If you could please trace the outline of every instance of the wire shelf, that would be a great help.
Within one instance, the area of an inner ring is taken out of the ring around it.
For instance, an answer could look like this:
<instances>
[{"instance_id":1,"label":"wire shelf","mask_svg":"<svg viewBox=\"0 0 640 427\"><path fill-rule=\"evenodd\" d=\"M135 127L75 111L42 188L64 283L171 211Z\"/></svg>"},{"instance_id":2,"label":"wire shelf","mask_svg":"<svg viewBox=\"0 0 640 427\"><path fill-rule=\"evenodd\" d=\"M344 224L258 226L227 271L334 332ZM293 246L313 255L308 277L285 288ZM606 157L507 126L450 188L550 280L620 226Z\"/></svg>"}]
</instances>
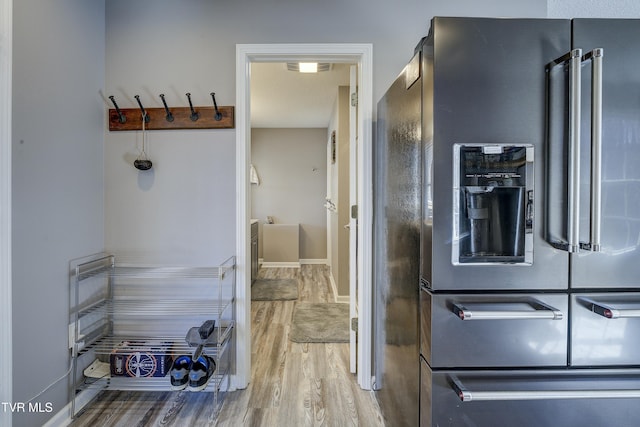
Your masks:
<instances>
[{"instance_id":1,"label":"wire shelf","mask_svg":"<svg viewBox=\"0 0 640 427\"><path fill-rule=\"evenodd\" d=\"M221 402L220 386L226 381L228 389L234 366L233 332L235 324L235 257L230 257L218 266L205 267L127 264L116 261L116 256L102 253L70 261L69 269L72 300L70 310L70 345L73 361L72 417L76 417L100 391L108 389L134 391L172 391L169 375L162 377L132 377L115 375L89 379L83 375L83 369L97 359L103 363L119 363L114 355L128 356L146 353L154 356L164 371L170 370L166 364L181 355L194 355L198 344L203 343L202 353L214 359L217 369L204 392L213 392L213 402L218 412ZM202 342L197 329L205 322L212 320L215 326L209 337ZM89 392L88 400L77 398L83 390Z\"/></svg>"},{"instance_id":2,"label":"wire shelf","mask_svg":"<svg viewBox=\"0 0 640 427\"><path fill-rule=\"evenodd\" d=\"M170 377L167 375L163 377L151 377L147 378L131 377L104 377L96 379L87 379L85 383L78 387L76 391L88 390L92 389L101 391L106 390L133 391L175 391L171 386L170 381ZM196 392L219 392L222 385L229 375L229 368L216 370L206 388ZM184 391L191 392L187 387Z\"/></svg>"},{"instance_id":3,"label":"wire shelf","mask_svg":"<svg viewBox=\"0 0 640 427\"><path fill-rule=\"evenodd\" d=\"M163 316L187 316L191 317L198 316L217 316L222 313L230 306L233 301L231 299L219 300L210 299L206 300L186 299L178 299L170 301L163 300L151 301L137 298L125 299L103 300L86 307L79 311L79 315L83 316L95 313L100 313L106 315L112 315L120 317Z\"/></svg>"},{"instance_id":4,"label":"wire shelf","mask_svg":"<svg viewBox=\"0 0 640 427\"><path fill-rule=\"evenodd\" d=\"M183 336L172 335L147 337L133 336L106 335L88 345L83 345L83 340L79 340L78 345L83 347L79 351L79 355L92 351L97 355L110 355L124 343L126 343L133 348L139 347L142 351L147 348L151 347L164 349L173 355L189 354L193 353L195 347L188 344ZM203 353L212 357L222 357L227 342L230 339L233 327L233 322L230 325L225 327L214 330L210 339L204 346Z\"/></svg>"}]
</instances>

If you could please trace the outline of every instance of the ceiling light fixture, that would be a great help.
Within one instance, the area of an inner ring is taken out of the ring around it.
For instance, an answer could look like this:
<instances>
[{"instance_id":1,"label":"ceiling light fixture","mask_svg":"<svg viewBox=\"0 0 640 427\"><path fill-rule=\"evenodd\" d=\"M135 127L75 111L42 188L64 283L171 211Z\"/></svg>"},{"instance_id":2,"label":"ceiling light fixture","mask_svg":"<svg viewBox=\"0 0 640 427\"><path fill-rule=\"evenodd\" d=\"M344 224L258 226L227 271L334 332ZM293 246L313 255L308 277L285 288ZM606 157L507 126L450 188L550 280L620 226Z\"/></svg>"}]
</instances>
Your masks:
<instances>
[{"instance_id":1,"label":"ceiling light fixture","mask_svg":"<svg viewBox=\"0 0 640 427\"><path fill-rule=\"evenodd\" d=\"M300 65L305 63L291 62L287 62L286 65L287 70L295 72L303 72ZM317 72L323 72L332 70L332 65L334 64L328 63L318 63L316 64L317 68Z\"/></svg>"},{"instance_id":2,"label":"ceiling light fixture","mask_svg":"<svg viewBox=\"0 0 640 427\"><path fill-rule=\"evenodd\" d=\"M308 63L300 62L299 65L299 71L302 73L317 73L318 71L318 64L314 62Z\"/></svg>"}]
</instances>

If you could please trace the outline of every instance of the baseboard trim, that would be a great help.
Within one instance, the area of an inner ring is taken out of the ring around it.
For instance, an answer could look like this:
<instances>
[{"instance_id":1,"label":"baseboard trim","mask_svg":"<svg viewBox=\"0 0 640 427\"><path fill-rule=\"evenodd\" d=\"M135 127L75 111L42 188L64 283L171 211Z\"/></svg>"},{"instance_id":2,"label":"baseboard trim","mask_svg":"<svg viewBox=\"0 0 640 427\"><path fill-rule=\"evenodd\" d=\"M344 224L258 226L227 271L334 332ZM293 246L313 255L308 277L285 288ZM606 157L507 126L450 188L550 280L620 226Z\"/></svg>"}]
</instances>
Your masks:
<instances>
[{"instance_id":1,"label":"baseboard trim","mask_svg":"<svg viewBox=\"0 0 640 427\"><path fill-rule=\"evenodd\" d=\"M72 404L70 402L43 425L43 427L66 427L72 423ZM82 408L88 404L103 391L103 389L97 388L89 388L79 393L76 397L76 409Z\"/></svg>"},{"instance_id":2,"label":"baseboard trim","mask_svg":"<svg viewBox=\"0 0 640 427\"><path fill-rule=\"evenodd\" d=\"M350 298L348 295L344 295L340 296L338 293L337 289L337 285L334 278L333 271L330 267L329 275L330 283L330 284L334 297L334 302L339 303L350 303Z\"/></svg>"},{"instance_id":3,"label":"baseboard trim","mask_svg":"<svg viewBox=\"0 0 640 427\"><path fill-rule=\"evenodd\" d=\"M324 265L328 265L328 259L300 259L300 264L305 264Z\"/></svg>"},{"instance_id":4,"label":"baseboard trim","mask_svg":"<svg viewBox=\"0 0 640 427\"><path fill-rule=\"evenodd\" d=\"M260 266L262 268L300 268L301 264L300 262L262 262Z\"/></svg>"},{"instance_id":5,"label":"baseboard trim","mask_svg":"<svg viewBox=\"0 0 640 427\"><path fill-rule=\"evenodd\" d=\"M299 262L291 261L293 262L265 262L262 257L259 261L260 267L270 268L281 267L299 267L302 265L328 265L328 259L300 259Z\"/></svg>"},{"instance_id":6,"label":"baseboard trim","mask_svg":"<svg viewBox=\"0 0 640 427\"><path fill-rule=\"evenodd\" d=\"M63 409L58 412L42 426L44 427L65 427L71 424L72 420L70 416L71 410L71 405L69 402Z\"/></svg>"},{"instance_id":7,"label":"baseboard trim","mask_svg":"<svg viewBox=\"0 0 640 427\"><path fill-rule=\"evenodd\" d=\"M329 271L329 276L331 289L334 296L334 302L338 302L338 298L337 285L335 281L332 268L330 268Z\"/></svg>"}]
</instances>

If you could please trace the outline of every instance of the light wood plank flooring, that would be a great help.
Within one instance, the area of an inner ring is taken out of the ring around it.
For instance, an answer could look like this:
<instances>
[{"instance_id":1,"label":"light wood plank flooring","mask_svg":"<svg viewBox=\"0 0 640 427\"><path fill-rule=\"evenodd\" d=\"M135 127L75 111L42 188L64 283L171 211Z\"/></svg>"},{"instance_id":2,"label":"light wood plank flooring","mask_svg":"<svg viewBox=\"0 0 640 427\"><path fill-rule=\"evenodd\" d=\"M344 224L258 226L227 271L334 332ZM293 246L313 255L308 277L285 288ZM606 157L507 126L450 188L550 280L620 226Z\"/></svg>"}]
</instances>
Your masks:
<instances>
[{"instance_id":1,"label":"light wood plank flooring","mask_svg":"<svg viewBox=\"0 0 640 427\"><path fill-rule=\"evenodd\" d=\"M252 374L248 389L228 393L217 419L213 418L213 409L207 399L211 398L209 393L171 392L106 392L71 425L75 427L120 426L124 427L169 426L218 426L222 427L251 426L385 426L373 392L361 390L349 370L349 345L332 343L320 344L303 344L291 342L288 338L295 301L254 301L251 306L252 326ZM272 268L260 270L259 277L270 278L297 278L299 283L299 302L334 302L327 267L318 265L304 265L300 268Z\"/></svg>"}]
</instances>

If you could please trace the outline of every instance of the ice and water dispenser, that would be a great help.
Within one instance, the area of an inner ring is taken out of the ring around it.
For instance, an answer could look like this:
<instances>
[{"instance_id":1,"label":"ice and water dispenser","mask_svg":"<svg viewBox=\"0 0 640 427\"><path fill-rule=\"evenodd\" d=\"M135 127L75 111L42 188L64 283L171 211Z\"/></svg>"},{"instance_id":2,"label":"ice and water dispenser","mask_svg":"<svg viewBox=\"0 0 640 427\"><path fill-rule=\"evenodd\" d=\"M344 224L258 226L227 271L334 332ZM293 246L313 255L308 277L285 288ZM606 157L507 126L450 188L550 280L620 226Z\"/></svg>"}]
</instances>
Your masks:
<instances>
[{"instance_id":1,"label":"ice and water dispenser","mask_svg":"<svg viewBox=\"0 0 640 427\"><path fill-rule=\"evenodd\" d=\"M453 242L452 261L455 265L517 264L530 265L533 261L533 221L534 213L533 172L534 150L532 145L524 144L454 144Z\"/></svg>"}]
</instances>

